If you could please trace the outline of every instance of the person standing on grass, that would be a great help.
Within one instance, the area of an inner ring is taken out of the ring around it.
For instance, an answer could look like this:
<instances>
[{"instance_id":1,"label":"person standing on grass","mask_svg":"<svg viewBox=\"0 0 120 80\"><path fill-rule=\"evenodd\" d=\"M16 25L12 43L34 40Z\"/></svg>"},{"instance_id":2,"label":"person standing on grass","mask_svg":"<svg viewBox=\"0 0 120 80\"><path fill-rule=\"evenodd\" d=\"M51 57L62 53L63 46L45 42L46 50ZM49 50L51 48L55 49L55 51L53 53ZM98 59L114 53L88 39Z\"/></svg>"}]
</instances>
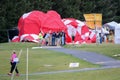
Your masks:
<instances>
[{"instance_id":1,"label":"person standing on grass","mask_svg":"<svg viewBox=\"0 0 120 80\"><path fill-rule=\"evenodd\" d=\"M52 32L52 46L55 46L55 42L56 36L56 32Z\"/></svg>"},{"instance_id":2,"label":"person standing on grass","mask_svg":"<svg viewBox=\"0 0 120 80\"><path fill-rule=\"evenodd\" d=\"M41 46L43 41L43 36L41 32L40 32L38 36L39 36L39 46Z\"/></svg>"},{"instance_id":3,"label":"person standing on grass","mask_svg":"<svg viewBox=\"0 0 120 80\"><path fill-rule=\"evenodd\" d=\"M61 36L61 44L62 46L65 45L65 33L62 29Z\"/></svg>"},{"instance_id":4,"label":"person standing on grass","mask_svg":"<svg viewBox=\"0 0 120 80\"><path fill-rule=\"evenodd\" d=\"M76 33L74 29L73 28L71 32L73 33L71 33L72 43L74 46L74 42Z\"/></svg>"},{"instance_id":5,"label":"person standing on grass","mask_svg":"<svg viewBox=\"0 0 120 80\"><path fill-rule=\"evenodd\" d=\"M10 59L11 68L9 73L8 74L10 77L15 69L16 72L16 76L19 76L19 72L17 68L17 66L18 60L17 55L15 51L13 51L13 52Z\"/></svg>"},{"instance_id":6,"label":"person standing on grass","mask_svg":"<svg viewBox=\"0 0 120 80\"><path fill-rule=\"evenodd\" d=\"M60 46L60 33L58 31L56 34L56 41L55 41L57 46Z\"/></svg>"}]
</instances>

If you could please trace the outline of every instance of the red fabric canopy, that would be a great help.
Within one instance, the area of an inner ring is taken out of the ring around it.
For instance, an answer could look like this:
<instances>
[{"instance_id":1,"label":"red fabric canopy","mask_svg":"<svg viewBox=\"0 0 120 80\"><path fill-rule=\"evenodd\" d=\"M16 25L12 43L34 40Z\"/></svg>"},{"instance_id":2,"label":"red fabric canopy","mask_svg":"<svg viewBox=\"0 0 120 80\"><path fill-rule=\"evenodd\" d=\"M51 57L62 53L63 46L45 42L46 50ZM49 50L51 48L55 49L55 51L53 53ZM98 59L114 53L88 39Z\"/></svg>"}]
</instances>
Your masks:
<instances>
[{"instance_id":1,"label":"red fabric canopy","mask_svg":"<svg viewBox=\"0 0 120 80\"><path fill-rule=\"evenodd\" d=\"M33 34L38 35L40 31L44 34L45 33L49 31L50 29L53 33L53 31L57 31L66 30L66 27L62 21L61 17L60 16L56 11L51 10L49 11L46 13L45 13L41 11L32 11L28 13L23 14L22 17L20 17L18 24L19 33L19 37L21 41L21 36L25 34Z\"/></svg>"},{"instance_id":2,"label":"red fabric canopy","mask_svg":"<svg viewBox=\"0 0 120 80\"><path fill-rule=\"evenodd\" d=\"M75 40L74 40L76 44L82 43L95 42L94 39L95 41L95 36L94 32L91 32L93 31L89 29L87 25L83 22L79 20L72 18L65 18L62 20L64 24L65 24L67 28L66 41L67 43L71 43L72 41L72 36L71 38L72 32L73 30L75 34Z\"/></svg>"},{"instance_id":3,"label":"red fabric canopy","mask_svg":"<svg viewBox=\"0 0 120 80\"><path fill-rule=\"evenodd\" d=\"M88 28L86 24L83 22L74 18L67 18L61 19L61 17L56 11L50 10L46 13L43 13L45 12L34 10L36 11L33 11L23 14L20 18L18 22L18 24L19 34L17 38L15 37L12 41L19 42L15 40L17 40L21 41L25 40L34 42L38 42L39 38L38 35L40 31L44 34L45 33L50 31L52 32L56 31L55 32L64 30L66 34L66 41L67 43L71 43L72 41L71 34L73 30L75 33L75 43L81 43L85 42L86 43L91 42L95 42L96 38L95 36L95 32L94 32Z\"/></svg>"}]
</instances>

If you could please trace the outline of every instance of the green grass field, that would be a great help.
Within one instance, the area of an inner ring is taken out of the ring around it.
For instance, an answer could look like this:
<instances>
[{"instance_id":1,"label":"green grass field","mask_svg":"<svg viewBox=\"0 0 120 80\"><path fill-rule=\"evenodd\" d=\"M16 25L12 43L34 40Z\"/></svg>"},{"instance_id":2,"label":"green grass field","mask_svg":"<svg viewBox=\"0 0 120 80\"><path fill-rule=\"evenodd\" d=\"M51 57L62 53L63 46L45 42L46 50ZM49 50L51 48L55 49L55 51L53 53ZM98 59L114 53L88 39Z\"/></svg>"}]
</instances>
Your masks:
<instances>
[{"instance_id":1,"label":"green grass field","mask_svg":"<svg viewBox=\"0 0 120 80\"><path fill-rule=\"evenodd\" d=\"M29 59L29 74L36 73L49 72L53 71L68 70L73 70L87 68L93 68L100 67L99 65L95 65L84 61L76 58L71 55L69 55L62 53L52 51L45 49L33 49L31 48L37 46L37 44L33 43L1 43L0 46L0 64L1 62L0 69L0 80L9 80L12 78L9 76L7 76L7 72L8 73L10 69L10 65L9 62L11 54L13 50L17 50L16 51L18 55L21 49L22 51L22 53L20 57L20 61L18 65L18 67L20 74L22 74L21 76L17 77L15 75L14 80L26 80L26 75L25 77L26 71L26 57L27 49L28 47ZM120 72L120 68L118 68L114 69L99 70L91 71L73 72L68 73L64 73L48 74L28 75L29 79L30 80L119 80L120 78L119 76ZM76 48L72 48L72 47L65 46L66 48L70 48L74 49L92 51L97 52L106 55L111 56L114 54L119 54L120 52L120 45L110 44L105 44L99 45L91 44L89 45L80 45L80 46ZM81 65L77 68L69 68L69 63L71 63L72 62L79 62L80 64ZM119 57L115 57L113 58L119 59ZM93 48L95 49L92 49Z\"/></svg>"},{"instance_id":2,"label":"green grass field","mask_svg":"<svg viewBox=\"0 0 120 80\"><path fill-rule=\"evenodd\" d=\"M70 48L74 49L87 51L99 53L104 55L109 56L116 59L120 59L120 56L113 56L116 55L120 55L120 44L106 43L101 44L97 45L99 44L88 44L76 45L76 47L72 47L72 45L67 45L64 47L69 48Z\"/></svg>"}]
</instances>

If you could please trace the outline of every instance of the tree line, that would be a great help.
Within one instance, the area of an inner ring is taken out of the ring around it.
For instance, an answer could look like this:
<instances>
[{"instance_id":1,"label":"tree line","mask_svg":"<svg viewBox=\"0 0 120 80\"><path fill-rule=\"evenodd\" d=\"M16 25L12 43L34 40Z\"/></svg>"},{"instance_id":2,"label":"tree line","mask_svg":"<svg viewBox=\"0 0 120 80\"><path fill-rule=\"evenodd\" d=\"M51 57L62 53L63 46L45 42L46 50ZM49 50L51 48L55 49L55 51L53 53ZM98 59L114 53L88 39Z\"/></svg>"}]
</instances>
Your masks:
<instances>
[{"instance_id":1,"label":"tree line","mask_svg":"<svg viewBox=\"0 0 120 80\"><path fill-rule=\"evenodd\" d=\"M120 0L0 0L0 30L3 30L10 29L17 26L19 18L25 13L29 12L33 10L39 10L45 12L47 12L49 10L54 10L58 12L61 16L63 18L75 18L83 21L85 20L83 14L88 13L102 13L103 17L103 24L107 22L113 21L120 22L120 15L119 17L120 12L119 7L120 9Z\"/></svg>"}]
</instances>

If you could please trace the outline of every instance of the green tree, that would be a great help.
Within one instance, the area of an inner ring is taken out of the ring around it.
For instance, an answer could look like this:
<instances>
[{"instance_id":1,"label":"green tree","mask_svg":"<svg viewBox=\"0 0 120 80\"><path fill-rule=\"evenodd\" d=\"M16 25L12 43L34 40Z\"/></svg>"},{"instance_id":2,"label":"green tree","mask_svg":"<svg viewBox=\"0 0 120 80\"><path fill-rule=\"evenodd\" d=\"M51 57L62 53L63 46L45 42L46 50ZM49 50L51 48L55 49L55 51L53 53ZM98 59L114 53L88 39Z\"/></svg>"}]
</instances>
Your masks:
<instances>
[{"instance_id":1,"label":"green tree","mask_svg":"<svg viewBox=\"0 0 120 80\"><path fill-rule=\"evenodd\" d=\"M80 0L55 0L54 4L52 8L52 9L57 11L59 13L61 13L59 14L63 17L61 18L74 18L79 19L80 15L79 6L79 2L76 2Z\"/></svg>"},{"instance_id":2,"label":"green tree","mask_svg":"<svg viewBox=\"0 0 120 80\"><path fill-rule=\"evenodd\" d=\"M103 15L103 23L109 22L115 20L117 10L116 12L116 3L112 0L106 0L102 1L104 0L99 0L97 3L98 6L96 8L97 10L95 11L101 12Z\"/></svg>"},{"instance_id":3,"label":"green tree","mask_svg":"<svg viewBox=\"0 0 120 80\"><path fill-rule=\"evenodd\" d=\"M82 14L89 13L102 13L103 17L103 23L109 22L114 20L115 21L116 21L116 17L117 15L116 14L118 10L117 7L116 3L119 2L116 0L117 2L116 2L113 0L82 0L80 3L79 10L80 10Z\"/></svg>"},{"instance_id":4,"label":"green tree","mask_svg":"<svg viewBox=\"0 0 120 80\"><path fill-rule=\"evenodd\" d=\"M74 18L85 21L84 20L84 18L83 14L88 13L102 13L103 17L103 24L107 22L114 21L120 22L120 15L119 17L120 12L119 7L120 9L120 0L0 0L0 30L4 30L14 28L12 27L17 27L18 21L21 16L25 13L35 10L39 10L45 12L52 9L57 11L61 16L63 18Z\"/></svg>"},{"instance_id":5,"label":"green tree","mask_svg":"<svg viewBox=\"0 0 120 80\"><path fill-rule=\"evenodd\" d=\"M29 12L33 10L47 11L48 10L52 9L52 4L54 3L50 0L1 0L0 3L0 22L1 26L0 24L0 29L9 29L13 27L16 27L19 19L24 13Z\"/></svg>"}]
</instances>

